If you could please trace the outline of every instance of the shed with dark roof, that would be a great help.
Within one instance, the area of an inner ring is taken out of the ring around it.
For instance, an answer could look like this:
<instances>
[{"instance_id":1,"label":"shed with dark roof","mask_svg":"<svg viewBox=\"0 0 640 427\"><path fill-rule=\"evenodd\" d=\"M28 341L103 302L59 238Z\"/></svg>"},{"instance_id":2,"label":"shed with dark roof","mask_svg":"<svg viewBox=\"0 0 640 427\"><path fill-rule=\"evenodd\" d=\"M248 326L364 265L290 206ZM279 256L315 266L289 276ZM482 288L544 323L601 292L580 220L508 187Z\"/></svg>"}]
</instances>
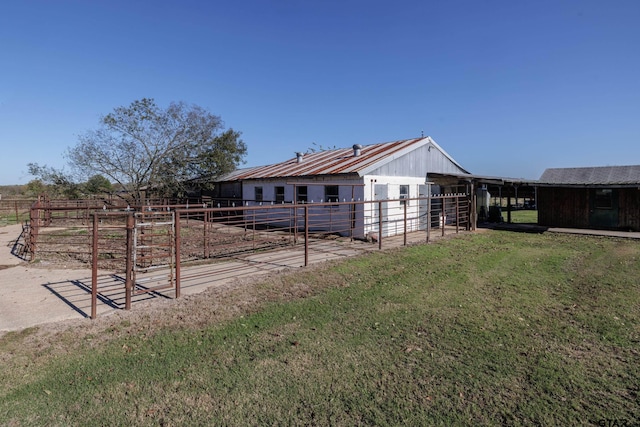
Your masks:
<instances>
[{"instance_id":1,"label":"shed with dark roof","mask_svg":"<svg viewBox=\"0 0 640 427\"><path fill-rule=\"evenodd\" d=\"M537 184L538 224L546 226L640 231L640 164L631 166L580 167L576 168L553 168L545 170Z\"/></svg>"}]
</instances>

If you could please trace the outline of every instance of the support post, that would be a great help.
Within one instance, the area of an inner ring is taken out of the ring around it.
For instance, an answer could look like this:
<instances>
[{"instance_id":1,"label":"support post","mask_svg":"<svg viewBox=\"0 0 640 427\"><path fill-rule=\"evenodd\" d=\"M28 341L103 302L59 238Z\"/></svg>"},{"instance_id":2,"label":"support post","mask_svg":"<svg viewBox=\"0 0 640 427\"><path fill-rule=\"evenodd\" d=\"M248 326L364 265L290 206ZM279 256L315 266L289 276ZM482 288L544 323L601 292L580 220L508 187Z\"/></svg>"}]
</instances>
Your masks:
<instances>
[{"instance_id":1,"label":"support post","mask_svg":"<svg viewBox=\"0 0 640 427\"><path fill-rule=\"evenodd\" d=\"M477 216L477 200L476 187L474 182L472 180L470 188L470 195L471 195L470 199L469 214L467 230L475 231L476 229L478 219Z\"/></svg>"}]
</instances>

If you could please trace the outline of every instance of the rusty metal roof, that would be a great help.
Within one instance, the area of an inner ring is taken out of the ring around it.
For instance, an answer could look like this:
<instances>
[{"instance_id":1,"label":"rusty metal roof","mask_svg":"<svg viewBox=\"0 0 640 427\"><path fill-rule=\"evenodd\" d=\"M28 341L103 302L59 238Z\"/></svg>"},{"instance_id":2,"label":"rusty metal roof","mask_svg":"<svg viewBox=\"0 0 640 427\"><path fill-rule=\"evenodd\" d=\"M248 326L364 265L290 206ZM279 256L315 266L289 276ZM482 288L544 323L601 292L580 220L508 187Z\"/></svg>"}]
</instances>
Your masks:
<instances>
[{"instance_id":1,"label":"rusty metal roof","mask_svg":"<svg viewBox=\"0 0 640 427\"><path fill-rule=\"evenodd\" d=\"M438 146L430 137L417 138L362 146L359 156L354 154L354 148L335 149L303 154L300 163L296 157L280 163L237 170L220 179L228 181L254 179L300 177L325 175L354 174L362 175L371 170L425 144L429 143Z\"/></svg>"}]
</instances>

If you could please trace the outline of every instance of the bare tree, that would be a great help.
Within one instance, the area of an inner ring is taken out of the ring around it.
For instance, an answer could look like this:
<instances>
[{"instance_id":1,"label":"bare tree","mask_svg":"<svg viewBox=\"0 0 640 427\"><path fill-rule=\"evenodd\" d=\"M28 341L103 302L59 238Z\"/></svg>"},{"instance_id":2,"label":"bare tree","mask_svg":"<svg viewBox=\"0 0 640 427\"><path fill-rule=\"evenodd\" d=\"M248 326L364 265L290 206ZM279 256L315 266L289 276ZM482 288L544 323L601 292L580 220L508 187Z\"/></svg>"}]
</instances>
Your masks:
<instances>
[{"instance_id":1,"label":"bare tree","mask_svg":"<svg viewBox=\"0 0 640 427\"><path fill-rule=\"evenodd\" d=\"M67 152L68 161L74 170L87 176L100 174L119 184L132 198L134 202L141 202L143 189L149 188L163 195L178 194L185 190L185 186L188 181L204 176L212 178L234 170L246 154L246 146L240 138L240 133L231 129L225 130L221 118L208 112L201 107L182 103L172 103L165 109L158 107L153 99L144 98L133 102L129 106L115 108L113 112L101 118L100 127L80 136L78 144Z\"/></svg>"}]
</instances>

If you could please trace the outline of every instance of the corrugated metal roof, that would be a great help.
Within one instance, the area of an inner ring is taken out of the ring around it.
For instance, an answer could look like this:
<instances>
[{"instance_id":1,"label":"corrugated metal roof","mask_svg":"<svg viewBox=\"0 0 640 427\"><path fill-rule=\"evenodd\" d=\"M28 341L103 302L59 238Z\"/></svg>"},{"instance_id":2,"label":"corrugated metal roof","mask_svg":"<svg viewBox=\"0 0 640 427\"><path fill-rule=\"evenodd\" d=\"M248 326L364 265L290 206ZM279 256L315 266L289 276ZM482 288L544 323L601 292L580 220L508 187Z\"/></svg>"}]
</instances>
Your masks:
<instances>
[{"instance_id":1,"label":"corrugated metal roof","mask_svg":"<svg viewBox=\"0 0 640 427\"><path fill-rule=\"evenodd\" d=\"M593 167L567 168L554 168L546 169L539 180L539 184L587 185L640 185L640 165L633 165L631 166L615 166Z\"/></svg>"},{"instance_id":2,"label":"corrugated metal roof","mask_svg":"<svg viewBox=\"0 0 640 427\"><path fill-rule=\"evenodd\" d=\"M297 177L326 175L349 174L361 174L423 145L431 143L439 149L457 165L455 161L449 156L429 137L418 138L361 146L360 155L355 156L353 148L336 149L304 154L301 162L297 162L297 157L275 164L238 170L219 179L224 181L235 180Z\"/></svg>"}]
</instances>

